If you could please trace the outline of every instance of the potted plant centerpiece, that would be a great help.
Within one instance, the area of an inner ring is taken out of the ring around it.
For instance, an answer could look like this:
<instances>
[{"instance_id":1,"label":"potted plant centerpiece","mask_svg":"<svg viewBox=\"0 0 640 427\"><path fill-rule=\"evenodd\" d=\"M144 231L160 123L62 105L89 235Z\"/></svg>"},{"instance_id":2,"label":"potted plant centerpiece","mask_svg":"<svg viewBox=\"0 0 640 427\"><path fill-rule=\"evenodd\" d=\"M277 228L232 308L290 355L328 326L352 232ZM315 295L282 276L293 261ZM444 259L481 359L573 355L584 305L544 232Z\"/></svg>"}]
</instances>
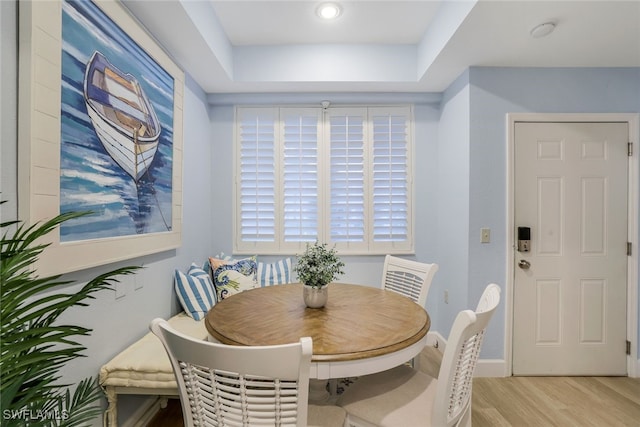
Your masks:
<instances>
[{"instance_id":1,"label":"potted plant centerpiece","mask_svg":"<svg viewBox=\"0 0 640 427\"><path fill-rule=\"evenodd\" d=\"M337 279L340 275L344 274L343 268L345 264L338 256L335 248L328 248L326 243L319 243L317 240L313 245L307 244L305 252L298 257L297 263L294 268L299 280L303 285L303 296L306 306L312 308L320 308L324 306L328 297L328 284Z\"/></svg>"}]
</instances>

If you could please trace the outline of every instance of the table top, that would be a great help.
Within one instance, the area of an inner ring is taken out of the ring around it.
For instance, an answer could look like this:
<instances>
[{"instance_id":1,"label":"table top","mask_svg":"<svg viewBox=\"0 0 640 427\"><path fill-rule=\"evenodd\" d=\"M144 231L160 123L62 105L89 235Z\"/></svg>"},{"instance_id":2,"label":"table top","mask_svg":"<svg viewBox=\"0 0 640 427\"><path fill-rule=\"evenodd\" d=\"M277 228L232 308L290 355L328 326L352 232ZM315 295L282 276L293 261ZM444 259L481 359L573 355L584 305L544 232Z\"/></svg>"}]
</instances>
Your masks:
<instances>
[{"instance_id":1,"label":"table top","mask_svg":"<svg viewBox=\"0 0 640 427\"><path fill-rule=\"evenodd\" d=\"M430 319L426 311L410 299L395 292L361 285L330 283L328 301L324 307L319 309L308 308L304 305L302 284L279 285L249 290L232 296L216 304L206 316L205 325L210 335L224 344L237 345L274 345L295 342L307 335L313 339L313 351L312 362L341 362L372 358L376 359L414 347L419 350L419 344L425 341L430 325Z\"/></svg>"}]
</instances>

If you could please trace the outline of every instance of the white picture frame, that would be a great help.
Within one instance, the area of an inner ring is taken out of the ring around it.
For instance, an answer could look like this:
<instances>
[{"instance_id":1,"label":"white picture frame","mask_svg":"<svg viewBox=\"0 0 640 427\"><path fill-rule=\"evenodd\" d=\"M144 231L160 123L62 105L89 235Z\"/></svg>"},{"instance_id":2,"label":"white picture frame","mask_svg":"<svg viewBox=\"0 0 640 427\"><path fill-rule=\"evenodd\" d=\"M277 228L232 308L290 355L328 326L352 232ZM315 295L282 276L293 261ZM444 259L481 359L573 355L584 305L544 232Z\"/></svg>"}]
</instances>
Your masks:
<instances>
[{"instance_id":1,"label":"white picture frame","mask_svg":"<svg viewBox=\"0 0 640 427\"><path fill-rule=\"evenodd\" d=\"M20 2L18 137L18 212L20 221L30 225L50 219L61 213L61 116L63 0ZM117 1L98 0L93 3L165 71L173 78L173 125L171 185L171 217L166 231L67 241L61 241L60 227L45 237L49 246L41 255L35 268L41 276L67 273L177 248L181 245L182 229L182 166L184 73L129 12Z\"/></svg>"}]
</instances>

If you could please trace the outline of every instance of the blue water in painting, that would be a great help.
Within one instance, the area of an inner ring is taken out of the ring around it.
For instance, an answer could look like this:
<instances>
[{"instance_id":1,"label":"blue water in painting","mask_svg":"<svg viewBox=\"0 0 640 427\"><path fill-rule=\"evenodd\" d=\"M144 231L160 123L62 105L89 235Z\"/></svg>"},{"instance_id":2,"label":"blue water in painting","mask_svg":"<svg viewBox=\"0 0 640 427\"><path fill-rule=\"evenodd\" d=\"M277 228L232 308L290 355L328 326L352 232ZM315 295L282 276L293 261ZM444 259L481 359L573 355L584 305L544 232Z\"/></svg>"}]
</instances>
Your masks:
<instances>
[{"instance_id":1,"label":"blue water in painting","mask_svg":"<svg viewBox=\"0 0 640 427\"><path fill-rule=\"evenodd\" d=\"M91 210L95 214L63 223L60 229L60 241L65 242L171 231L172 217L173 121L173 104L174 82L172 77L164 70L95 5L89 1L63 1L62 29L61 144L60 184L60 213ZM162 126L158 150L147 172L136 182L109 155L98 138L88 115L83 95L83 82L86 65L96 50L104 54L114 66L136 78L153 106Z\"/></svg>"}]
</instances>

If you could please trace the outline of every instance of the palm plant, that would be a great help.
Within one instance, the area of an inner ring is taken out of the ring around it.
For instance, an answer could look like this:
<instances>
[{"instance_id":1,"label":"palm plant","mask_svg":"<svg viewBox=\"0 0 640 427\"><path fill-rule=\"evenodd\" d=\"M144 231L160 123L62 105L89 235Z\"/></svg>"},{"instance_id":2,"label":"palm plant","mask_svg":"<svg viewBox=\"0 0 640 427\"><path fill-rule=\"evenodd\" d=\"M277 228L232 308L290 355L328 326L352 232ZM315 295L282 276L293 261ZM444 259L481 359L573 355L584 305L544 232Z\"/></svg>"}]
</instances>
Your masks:
<instances>
[{"instance_id":1,"label":"palm plant","mask_svg":"<svg viewBox=\"0 0 640 427\"><path fill-rule=\"evenodd\" d=\"M0 336L0 423L4 426L75 426L86 425L99 414L100 408L96 403L102 394L95 378L85 378L72 391L73 385L60 383L61 377L60 369L66 364L83 355L85 347L76 341L78 337L90 335L91 330L83 327L56 323L61 314L71 307L88 305L87 300L93 299L96 292L112 288L118 281L115 276L133 274L140 267L124 267L100 275L87 283L77 293L47 292L73 282L60 279L61 275L40 278L33 269L38 257L49 245L38 240L67 220L90 214L92 212L72 212L59 215L50 220L27 227L19 221L1 222L0 226L2 230L0 268L1 307L0 312L1 329Z\"/></svg>"}]
</instances>

